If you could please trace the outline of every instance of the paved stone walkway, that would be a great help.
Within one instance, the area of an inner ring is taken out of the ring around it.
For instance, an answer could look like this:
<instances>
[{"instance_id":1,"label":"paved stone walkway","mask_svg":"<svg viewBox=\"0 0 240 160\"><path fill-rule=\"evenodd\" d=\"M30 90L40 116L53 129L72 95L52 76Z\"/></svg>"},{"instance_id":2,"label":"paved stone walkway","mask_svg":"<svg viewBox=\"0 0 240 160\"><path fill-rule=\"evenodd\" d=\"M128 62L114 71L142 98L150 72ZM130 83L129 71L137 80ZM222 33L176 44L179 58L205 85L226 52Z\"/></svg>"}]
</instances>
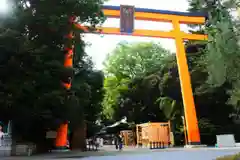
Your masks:
<instances>
[{"instance_id":1,"label":"paved stone walkway","mask_svg":"<svg viewBox=\"0 0 240 160\"><path fill-rule=\"evenodd\" d=\"M130 147L126 148L125 147L123 151L117 151L113 148L115 147L106 146L103 148L98 152L81 152L75 151L63 153L55 153L43 155L27 157L16 157L0 158L2 160L57 160L55 159L64 160L164 160L168 159L173 160L213 160L220 156L229 155L235 154L240 152L240 148L224 148L220 149L212 148L197 148L191 149L177 148L150 150L146 148L136 148Z\"/></svg>"}]
</instances>

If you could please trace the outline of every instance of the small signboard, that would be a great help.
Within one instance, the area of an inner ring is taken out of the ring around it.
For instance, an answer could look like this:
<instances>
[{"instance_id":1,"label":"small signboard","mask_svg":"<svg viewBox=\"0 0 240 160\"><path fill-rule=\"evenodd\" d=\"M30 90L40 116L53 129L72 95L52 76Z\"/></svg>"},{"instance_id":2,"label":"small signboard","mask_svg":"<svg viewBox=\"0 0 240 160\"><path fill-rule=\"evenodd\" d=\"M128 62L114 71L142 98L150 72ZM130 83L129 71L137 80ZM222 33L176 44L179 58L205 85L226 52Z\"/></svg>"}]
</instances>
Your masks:
<instances>
[{"instance_id":1,"label":"small signboard","mask_svg":"<svg viewBox=\"0 0 240 160\"><path fill-rule=\"evenodd\" d=\"M129 34L133 33L134 29L134 24L135 14L135 10L134 6L122 5L120 7L120 29L121 33L125 33Z\"/></svg>"},{"instance_id":2,"label":"small signboard","mask_svg":"<svg viewBox=\"0 0 240 160\"><path fill-rule=\"evenodd\" d=\"M56 138L57 134L57 132L55 131L49 131L47 132L46 133L46 138L48 139L52 139Z\"/></svg>"},{"instance_id":3,"label":"small signboard","mask_svg":"<svg viewBox=\"0 0 240 160\"><path fill-rule=\"evenodd\" d=\"M235 142L236 144L235 139L235 138L233 134L227 134L223 135L216 135L217 141L217 145L219 148L226 147L235 147Z\"/></svg>"}]
</instances>

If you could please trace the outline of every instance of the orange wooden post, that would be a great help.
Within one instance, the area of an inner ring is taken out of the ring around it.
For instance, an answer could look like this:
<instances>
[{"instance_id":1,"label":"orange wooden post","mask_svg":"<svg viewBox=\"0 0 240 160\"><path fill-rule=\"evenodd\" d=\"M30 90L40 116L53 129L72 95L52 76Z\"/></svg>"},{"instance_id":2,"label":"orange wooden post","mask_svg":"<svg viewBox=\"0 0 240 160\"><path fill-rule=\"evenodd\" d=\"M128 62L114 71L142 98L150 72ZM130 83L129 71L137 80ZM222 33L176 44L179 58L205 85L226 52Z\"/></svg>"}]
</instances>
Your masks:
<instances>
[{"instance_id":1,"label":"orange wooden post","mask_svg":"<svg viewBox=\"0 0 240 160\"><path fill-rule=\"evenodd\" d=\"M67 137L68 125L66 122L65 124L61 124L57 131L56 144L55 144L58 149L61 149L66 147L67 143Z\"/></svg>"},{"instance_id":2,"label":"orange wooden post","mask_svg":"<svg viewBox=\"0 0 240 160\"><path fill-rule=\"evenodd\" d=\"M57 133L55 145L57 149L62 149L66 148L67 144L68 136L68 123L64 123L63 125L62 123L57 131ZM68 68L72 68L73 64L73 52L74 46L72 44L69 46L65 45L65 53L66 51L64 62L64 67ZM68 90L71 88L71 81L67 82L63 82L63 86ZM67 34L67 37L65 37L69 39L70 42L73 38L73 33L71 30L68 36ZM73 24L75 20L75 17L71 17L69 20L70 25L74 25Z\"/></svg>"},{"instance_id":3,"label":"orange wooden post","mask_svg":"<svg viewBox=\"0 0 240 160\"><path fill-rule=\"evenodd\" d=\"M183 100L185 115L187 131L188 140L188 144L192 145L196 145L200 144L200 136L199 131L198 124L195 107L192 90L191 83L190 75L189 73L186 55L182 37L181 34L179 21L175 20L173 22L174 32L176 35L175 39L176 43L176 55L180 80L182 96Z\"/></svg>"}]
</instances>

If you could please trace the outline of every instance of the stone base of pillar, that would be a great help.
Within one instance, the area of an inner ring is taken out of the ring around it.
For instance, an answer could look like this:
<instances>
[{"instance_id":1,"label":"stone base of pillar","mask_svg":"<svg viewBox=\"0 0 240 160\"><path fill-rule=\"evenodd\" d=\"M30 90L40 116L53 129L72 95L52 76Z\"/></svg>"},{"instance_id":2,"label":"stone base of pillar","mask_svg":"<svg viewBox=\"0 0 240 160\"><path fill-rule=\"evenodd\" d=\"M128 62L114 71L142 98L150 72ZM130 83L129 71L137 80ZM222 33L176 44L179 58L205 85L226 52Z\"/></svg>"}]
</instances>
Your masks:
<instances>
[{"instance_id":1,"label":"stone base of pillar","mask_svg":"<svg viewBox=\"0 0 240 160\"><path fill-rule=\"evenodd\" d=\"M67 152L71 150L67 147L58 147L52 150L50 151L52 152L56 152L54 153L59 152Z\"/></svg>"},{"instance_id":2,"label":"stone base of pillar","mask_svg":"<svg viewBox=\"0 0 240 160\"><path fill-rule=\"evenodd\" d=\"M184 148L203 148L207 147L207 145L201 144L197 145L185 145Z\"/></svg>"}]
</instances>

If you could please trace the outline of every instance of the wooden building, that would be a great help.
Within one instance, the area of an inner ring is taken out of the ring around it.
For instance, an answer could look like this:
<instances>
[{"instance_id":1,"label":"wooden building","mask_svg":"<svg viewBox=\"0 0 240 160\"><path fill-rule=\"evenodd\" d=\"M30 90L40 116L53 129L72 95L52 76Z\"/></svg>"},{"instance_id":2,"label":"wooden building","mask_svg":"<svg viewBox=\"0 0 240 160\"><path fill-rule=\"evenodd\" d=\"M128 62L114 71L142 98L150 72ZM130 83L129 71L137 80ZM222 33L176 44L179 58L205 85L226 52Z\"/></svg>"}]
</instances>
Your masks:
<instances>
[{"instance_id":1,"label":"wooden building","mask_svg":"<svg viewBox=\"0 0 240 160\"><path fill-rule=\"evenodd\" d=\"M163 144L165 146L169 146L170 142L171 144L170 131L170 123L165 123L153 122L155 123L148 122L150 123L138 124L136 127L137 145L139 146L143 146L148 147L153 143Z\"/></svg>"}]
</instances>

